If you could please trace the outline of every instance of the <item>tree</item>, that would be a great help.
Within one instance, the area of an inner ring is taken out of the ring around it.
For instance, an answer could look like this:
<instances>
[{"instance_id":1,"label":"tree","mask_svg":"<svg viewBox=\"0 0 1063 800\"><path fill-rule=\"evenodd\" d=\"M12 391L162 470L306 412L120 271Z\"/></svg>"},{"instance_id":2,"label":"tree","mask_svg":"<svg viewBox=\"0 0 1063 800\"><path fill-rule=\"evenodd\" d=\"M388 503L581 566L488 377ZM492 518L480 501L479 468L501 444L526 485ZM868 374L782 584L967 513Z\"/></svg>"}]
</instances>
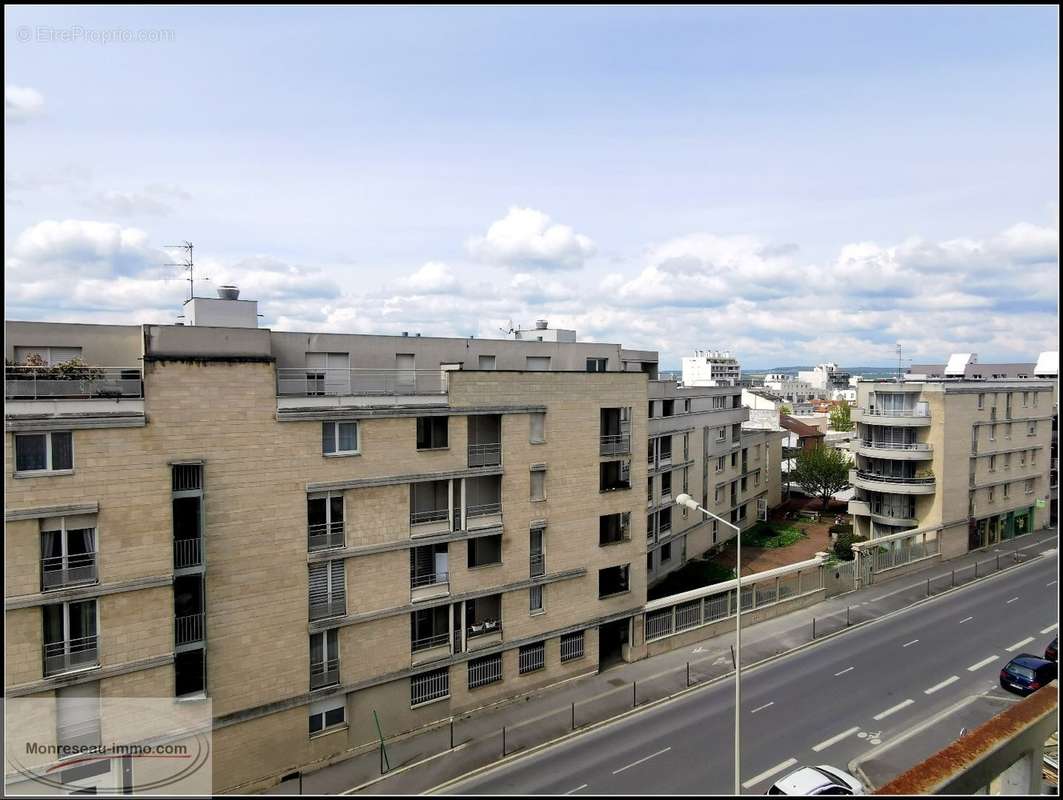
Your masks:
<instances>
[{"instance_id":1,"label":"tree","mask_svg":"<svg viewBox=\"0 0 1063 800\"><path fill-rule=\"evenodd\" d=\"M831 429L837 431L851 431L854 425L851 419L851 410L847 401L841 400L838 404L834 406L829 415Z\"/></svg>"},{"instance_id":2,"label":"tree","mask_svg":"<svg viewBox=\"0 0 1063 800\"><path fill-rule=\"evenodd\" d=\"M792 407L787 404L782 404L779 409L781 414L792 415L793 411Z\"/></svg>"},{"instance_id":3,"label":"tree","mask_svg":"<svg viewBox=\"0 0 1063 800\"><path fill-rule=\"evenodd\" d=\"M822 499L824 511L828 508L832 495L848 486L848 473L850 466L846 454L836 449L820 444L812 448L801 450L798 454L791 478L808 494Z\"/></svg>"}]
</instances>

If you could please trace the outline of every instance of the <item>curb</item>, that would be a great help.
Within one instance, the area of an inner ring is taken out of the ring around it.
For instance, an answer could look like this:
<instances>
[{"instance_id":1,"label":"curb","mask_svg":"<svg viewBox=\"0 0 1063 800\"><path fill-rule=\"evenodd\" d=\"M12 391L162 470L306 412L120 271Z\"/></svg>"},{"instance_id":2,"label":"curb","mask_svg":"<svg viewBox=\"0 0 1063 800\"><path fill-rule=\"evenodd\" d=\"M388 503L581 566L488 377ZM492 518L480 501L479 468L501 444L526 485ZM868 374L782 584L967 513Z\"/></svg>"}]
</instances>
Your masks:
<instances>
[{"instance_id":1,"label":"curb","mask_svg":"<svg viewBox=\"0 0 1063 800\"><path fill-rule=\"evenodd\" d=\"M557 738L508 755L423 791L422 794L435 794L454 784L465 781L501 766L561 744L580 735L585 734L623 720L637 713L657 707L710 687L735 675L733 670L729 672L629 710L615 716L589 724ZM880 622L957 591L966 589L1018 568L1041 561L1041 556L1005 567L991 574L956 587L952 587L876 618L858 623L765 658L743 668L744 675L773 662L854 630ZM446 751L418 762L402 767L402 772L454 751ZM387 777L386 775L342 793L350 794L374 784ZM400 770L396 771L390 774L400 774Z\"/></svg>"}]
</instances>

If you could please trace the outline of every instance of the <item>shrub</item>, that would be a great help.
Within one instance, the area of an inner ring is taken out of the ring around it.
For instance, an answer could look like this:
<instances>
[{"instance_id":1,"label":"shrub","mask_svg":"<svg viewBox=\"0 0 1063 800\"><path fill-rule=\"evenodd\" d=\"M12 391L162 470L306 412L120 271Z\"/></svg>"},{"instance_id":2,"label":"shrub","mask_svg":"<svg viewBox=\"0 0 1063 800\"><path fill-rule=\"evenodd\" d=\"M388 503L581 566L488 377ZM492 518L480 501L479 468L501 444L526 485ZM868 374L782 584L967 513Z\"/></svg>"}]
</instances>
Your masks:
<instances>
[{"instance_id":1,"label":"shrub","mask_svg":"<svg viewBox=\"0 0 1063 800\"><path fill-rule=\"evenodd\" d=\"M847 533L852 533L854 527L850 524L844 523L831 525L829 529L829 533L841 535Z\"/></svg>"},{"instance_id":2,"label":"shrub","mask_svg":"<svg viewBox=\"0 0 1063 800\"><path fill-rule=\"evenodd\" d=\"M850 561L854 559L852 547L853 543L858 542L866 541L866 537L856 535L851 531L839 533L833 547L834 554L841 560L846 561Z\"/></svg>"}]
</instances>

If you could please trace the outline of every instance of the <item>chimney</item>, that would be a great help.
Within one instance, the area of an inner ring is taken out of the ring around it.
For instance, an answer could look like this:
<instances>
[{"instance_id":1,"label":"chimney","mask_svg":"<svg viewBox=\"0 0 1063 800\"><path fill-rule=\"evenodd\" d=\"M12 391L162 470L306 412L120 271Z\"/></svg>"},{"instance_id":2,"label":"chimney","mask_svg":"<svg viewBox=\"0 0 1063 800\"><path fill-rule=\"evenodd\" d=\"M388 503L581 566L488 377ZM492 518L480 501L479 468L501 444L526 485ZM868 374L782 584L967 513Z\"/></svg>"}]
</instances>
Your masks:
<instances>
[{"instance_id":1,"label":"chimney","mask_svg":"<svg viewBox=\"0 0 1063 800\"><path fill-rule=\"evenodd\" d=\"M239 297L239 288L234 285L222 285L217 288L217 293L219 298L225 300L237 300Z\"/></svg>"},{"instance_id":2,"label":"chimney","mask_svg":"<svg viewBox=\"0 0 1063 800\"><path fill-rule=\"evenodd\" d=\"M548 327L548 320L536 320L535 325L537 330L546 330Z\"/></svg>"}]
</instances>

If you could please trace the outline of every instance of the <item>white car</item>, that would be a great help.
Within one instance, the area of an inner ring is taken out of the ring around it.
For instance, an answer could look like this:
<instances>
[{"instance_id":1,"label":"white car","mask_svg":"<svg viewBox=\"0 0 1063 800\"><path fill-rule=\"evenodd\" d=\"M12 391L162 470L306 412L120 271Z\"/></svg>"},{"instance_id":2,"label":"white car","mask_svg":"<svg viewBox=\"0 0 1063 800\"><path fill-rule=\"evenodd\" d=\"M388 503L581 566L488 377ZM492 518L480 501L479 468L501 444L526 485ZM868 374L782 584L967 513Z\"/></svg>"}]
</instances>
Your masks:
<instances>
[{"instance_id":1,"label":"white car","mask_svg":"<svg viewBox=\"0 0 1063 800\"><path fill-rule=\"evenodd\" d=\"M823 795L861 795L865 793L863 786L857 779L843 771L827 765L821 765L813 767L802 767L777 781L768 791L768 795L798 795L802 796Z\"/></svg>"}]
</instances>

